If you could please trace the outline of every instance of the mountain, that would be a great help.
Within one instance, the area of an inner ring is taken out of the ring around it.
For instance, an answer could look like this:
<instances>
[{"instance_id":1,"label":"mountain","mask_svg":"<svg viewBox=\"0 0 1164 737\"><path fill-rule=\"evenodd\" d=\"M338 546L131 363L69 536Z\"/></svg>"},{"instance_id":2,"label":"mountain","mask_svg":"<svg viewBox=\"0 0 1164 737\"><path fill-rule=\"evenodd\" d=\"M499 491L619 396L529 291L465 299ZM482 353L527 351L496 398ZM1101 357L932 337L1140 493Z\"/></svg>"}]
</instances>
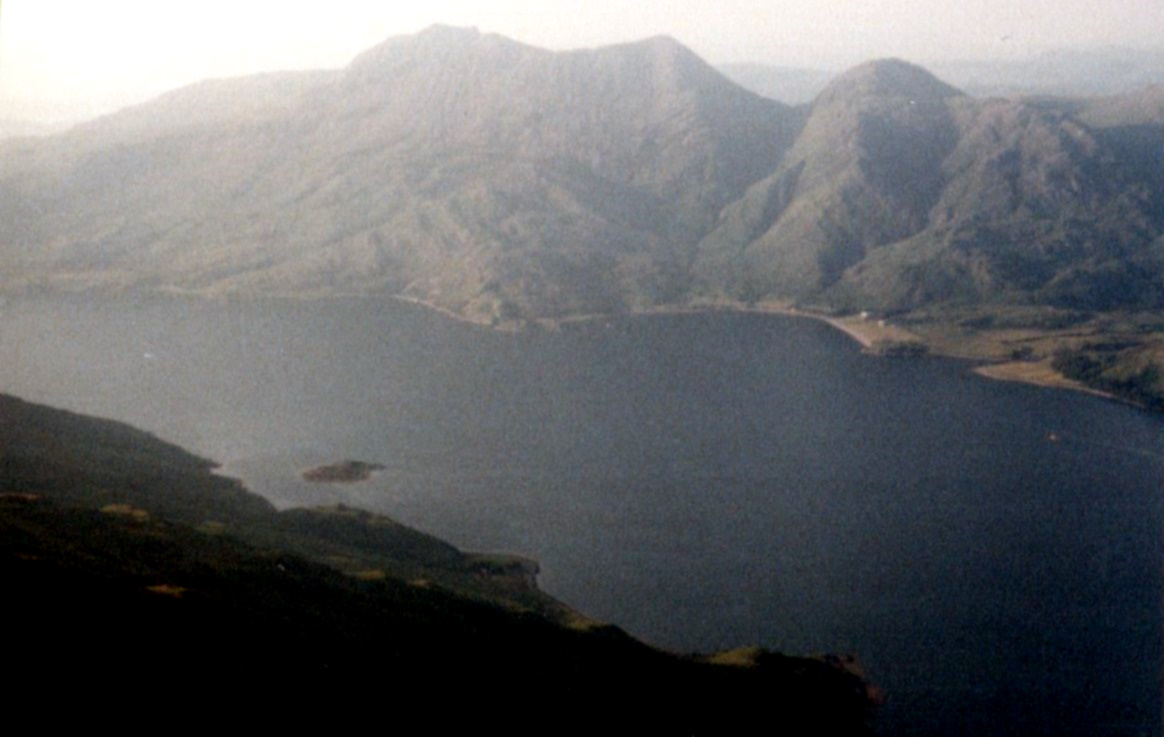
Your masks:
<instances>
[{"instance_id":1,"label":"mountain","mask_svg":"<svg viewBox=\"0 0 1164 737\"><path fill-rule=\"evenodd\" d=\"M725 210L718 225L701 244L697 266L705 284L745 298L792 297L837 309L908 310L939 303L1031 302L1083 309L1159 306L1161 191L1136 165L1137 151L1122 151L1065 112L1015 100L973 100L918 67L891 60L865 64L837 78L813 103L807 123L778 170Z\"/></svg>"},{"instance_id":2,"label":"mountain","mask_svg":"<svg viewBox=\"0 0 1164 737\"><path fill-rule=\"evenodd\" d=\"M862 260L873 246L904 239L922 226L938 188L940 162L953 143L947 100L960 94L913 65L895 61L867 63L834 80L814 101L802 131L774 173L751 188L745 197L725 210L716 228L702 241L696 270L710 286L726 285L741 296L809 296L834 283L845 269Z\"/></svg>"},{"instance_id":3,"label":"mountain","mask_svg":"<svg viewBox=\"0 0 1164 737\"><path fill-rule=\"evenodd\" d=\"M395 38L367 52L339 74L234 80L196 85L37 145L7 145L0 195L5 257L17 276L7 286L159 286L207 292L261 291L391 293L411 296L480 318L514 307L541 315L616 309L638 302L672 299L683 293L692 248L719 210L775 164L795 129L789 109L737 88L676 42L663 38L591 51L552 53L470 30L435 27L414 36Z\"/></svg>"},{"instance_id":4,"label":"mountain","mask_svg":"<svg viewBox=\"0 0 1164 737\"><path fill-rule=\"evenodd\" d=\"M643 645L612 626L589 622L543 594L530 583L530 564L493 556L472 555L380 516L343 507L278 512L234 481L213 474L209 463L126 425L67 413L0 394L0 561L6 601L0 621L11 635L4 662L11 697L28 710L68 703L92 720L91 707L138 702L181 712L223 709L266 721L328 715L333 723L349 718L356 706L387 695L416 713L394 717L476 727L503 724L510 733L540 733L548 725L522 715L530 704L564 720L555 730L574 733L600 721L669 732L774 728L794 734L866 734L867 689L840 661L793 658L758 650L707 657L673 655ZM286 704L287 694L297 694L303 703Z\"/></svg>"},{"instance_id":5,"label":"mountain","mask_svg":"<svg viewBox=\"0 0 1164 737\"><path fill-rule=\"evenodd\" d=\"M209 294L389 294L425 302L477 321L496 322L716 302L792 301L833 311L908 311L937 305L1030 304L1073 310L1157 309L1164 299L1164 199L1152 91L1106 100L975 100L916 66L897 60L873 61L834 78L809 106L791 107L743 90L670 38L659 38L593 50L550 52L472 30L436 27L389 40L334 72L279 74L198 84L56 136L0 142L0 251L6 266L0 289L163 289Z\"/></svg>"}]
</instances>

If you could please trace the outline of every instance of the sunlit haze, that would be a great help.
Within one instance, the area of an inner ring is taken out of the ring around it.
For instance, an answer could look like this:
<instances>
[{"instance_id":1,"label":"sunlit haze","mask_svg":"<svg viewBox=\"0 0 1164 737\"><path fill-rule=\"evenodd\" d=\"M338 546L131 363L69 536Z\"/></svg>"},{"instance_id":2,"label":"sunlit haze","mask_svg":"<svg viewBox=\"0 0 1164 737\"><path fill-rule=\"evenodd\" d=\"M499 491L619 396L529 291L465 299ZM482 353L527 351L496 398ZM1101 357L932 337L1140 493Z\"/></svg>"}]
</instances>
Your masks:
<instances>
[{"instance_id":1,"label":"sunlit haze","mask_svg":"<svg viewBox=\"0 0 1164 737\"><path fill-rule=\"evenodd\" d=\"M283 69L343 67L354 55L392 35L413 33L433 23L475 27L538 46L557 49L605 45L661 34L673 36L714 64L745 61L833 70L874 57L895 56L917 61L957 58L1019 58L1059 48L1109 46L1160 47L1159 29L1164 27L1164 4L1157 0L1053 0L783 0L726 0L712 4L687 0L658 0L650 2L538 0L392 2L225 0L178 3L141 0L8 0L0 11L0 119L76 119L96 115L200 79Z\"/></svg>"}]
</instances>

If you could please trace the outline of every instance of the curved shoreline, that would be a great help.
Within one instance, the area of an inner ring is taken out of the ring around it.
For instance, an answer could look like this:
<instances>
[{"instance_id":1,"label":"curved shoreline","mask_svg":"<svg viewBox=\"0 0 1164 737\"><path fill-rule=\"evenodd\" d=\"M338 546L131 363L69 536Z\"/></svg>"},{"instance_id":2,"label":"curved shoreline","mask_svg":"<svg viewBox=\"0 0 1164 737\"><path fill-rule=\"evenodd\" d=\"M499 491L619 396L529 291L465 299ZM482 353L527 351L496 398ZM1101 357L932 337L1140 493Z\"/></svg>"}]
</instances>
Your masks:
<instances>
[{"instance_id":1,"label":"curved shoreline","mask_svg":"<svg viewBox=\"0 0 1164 737\"><path fill-rule=\"evenodd\" d=\"M1034 362L1014 361L983 364L972 369L973 373L984 378L992 380L1019 383L1047 388L1068 390L1086 394L1138 407L1144 406L1113 393L1089 387L1082 383L1063 376L1050 367L1048 360Z\"/></svg>"},{"instance_id":2,"label":"curved shoreline","mask_svg":"<svg viewBox=\"0 0 1164 737\"><path fill-rule=\"evenodd\" d=\"M669 306L634 309L624 313L601 313L581 314L558 318L538 318L496 325L473 319L414 297L392 296L394 300L432 310L457 321L490 329L515 332L530 324L554 329L562 324L629 316L702 314L713 312L778 315L816 320L822 322L843 333L856 342L866 351L871 351L879 341L919 342L931 349L931 355L982 362L971 370L977 375L990 380L1012 382L1047 388L1074 391L1138 407L1142 405L1112 393L1092 388L1063 376L1050 367L1049 362L1003 361L935 349L920 336L910 331L882 320L864 319L860 317L838 317L802 310L788 304L769 303L750 306L731 302L713 302L688 306Z\"/></svg>"}]
</instances>

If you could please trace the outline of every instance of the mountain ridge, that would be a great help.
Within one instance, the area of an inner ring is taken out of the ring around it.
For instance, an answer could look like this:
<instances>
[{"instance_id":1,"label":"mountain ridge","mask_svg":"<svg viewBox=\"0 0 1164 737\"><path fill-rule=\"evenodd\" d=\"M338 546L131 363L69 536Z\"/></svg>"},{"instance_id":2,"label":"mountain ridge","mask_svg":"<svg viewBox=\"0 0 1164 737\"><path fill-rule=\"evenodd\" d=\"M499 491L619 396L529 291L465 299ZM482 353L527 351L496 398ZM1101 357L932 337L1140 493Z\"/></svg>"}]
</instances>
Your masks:
<instances>
[{"instance_id":1,"label":"mountain ridge","mask_svg":"<svg viewBox=\"0 0 1164 737\"><path fill-rule=\"evenodd\" d=\"M793 301L830 310L908 311L942 304L1005 303L1099 310L1157 308L1164 263L1157 253L1164 228L1164 184L1146 165L1157 139L1123 132L1130 125L1156 125L1150 91L1117 104L971 99L919 67L893 58L865 63L835 78L810 105L792 108L741 89L672 38L660 37L603 48L554 53L474 30L439 27L385 41L337 72L274 75L193 86L61 135L0 145L0 251L11 266L0 289L164 289L210 294L390 294L429 303L478 322L503 322L713 302Z\"/></svg>"}]
</instances>

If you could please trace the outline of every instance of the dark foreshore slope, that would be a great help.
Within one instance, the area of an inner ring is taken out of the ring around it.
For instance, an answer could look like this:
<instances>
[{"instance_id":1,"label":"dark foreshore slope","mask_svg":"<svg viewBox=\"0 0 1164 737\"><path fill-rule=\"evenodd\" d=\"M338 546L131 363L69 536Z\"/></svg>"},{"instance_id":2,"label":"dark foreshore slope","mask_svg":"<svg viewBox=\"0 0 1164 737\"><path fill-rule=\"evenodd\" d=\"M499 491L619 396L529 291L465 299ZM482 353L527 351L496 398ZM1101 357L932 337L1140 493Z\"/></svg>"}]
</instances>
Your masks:
<instances>
[{"instance_id":1,"label":"dark foreshore slope","mask_svg":"<svg viewBox=\"0 0 1164 737\"><path fill-rule=\"evenodd\" d=\"M619 723L663 733L716 733L764 726L789 734L865 734L871 698L866 684L842 660L797 658L758 650L747 657L675 655L654 649L611 626L592 622L537 590L532 581L533 564L519 559L471 554L385 518L348 507L278 511L234 481L212 474L212 464L125 425L71 414L0 395L0 577L6 590L0 623L8 635L4 666L14 704L123 704L163 699L184 709L240 701L251 713L284 713L287 693L303 694L297 712L333 709L339 719L357 704L386 699L442 723L503 726L519 733L536 730L525 711L531 703L558 715L576 714L554 730L567 733L600 723Z\"/></svg>"}]
</instances>

